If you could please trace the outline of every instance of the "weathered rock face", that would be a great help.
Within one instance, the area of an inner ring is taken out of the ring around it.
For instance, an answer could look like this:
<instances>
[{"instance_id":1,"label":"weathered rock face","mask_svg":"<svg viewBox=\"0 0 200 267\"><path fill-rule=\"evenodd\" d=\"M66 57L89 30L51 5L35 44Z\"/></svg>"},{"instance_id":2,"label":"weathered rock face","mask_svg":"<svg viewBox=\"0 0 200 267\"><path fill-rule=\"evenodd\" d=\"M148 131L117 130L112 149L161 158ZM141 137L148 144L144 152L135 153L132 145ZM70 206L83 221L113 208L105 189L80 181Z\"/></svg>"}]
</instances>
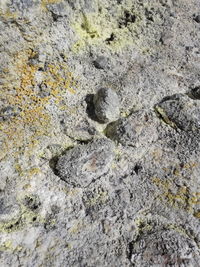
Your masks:
<instances>
[{"instance_id":1,"label":"weathered rock face","mask_svg":"<svg viewBox=\"0 0 200 267\"><path fill-rule=\"evenodd\" d=\"M108 140L104 139L100 139L87 145L79 145L66 152L65 155L61 156L58 160L56 167L57 173L58 171L58 176L69 184L79 187L85 187L109 171L113 157L114 144Z\"/></svg>"},{"instance_id":2,"label":"weathered rock face","mask_svg":"<svg viewBox=\"0 0 200 267\"><path fill-rule=\"evenodd\" d=\"M182 235L173 230L167 230L163 229L159 231L152 231L152 234L150 231L143 235L141 235L140 239L135 241L130 244L130 258L132 263L136 265L143 266L160 266L164 265L165 266L169 265L174 266L198 266L199 260L200 260L200 256L198 248L195 243L190 240L189 238Z\"/></svg>"},{"instance_id":3,"label":"weathered rock face","mask_svg":"<svg viewBox=\"0 0 200 267\"><path fill-rule=\"evenodd\" d=\"M194 0L40 0L1 0L0 5L0 266L89 266L199 266L200 258L200 179L200 144L199 140L200 102L199 62L200 46L200 0Z\"/></svg>"}]
</instances>

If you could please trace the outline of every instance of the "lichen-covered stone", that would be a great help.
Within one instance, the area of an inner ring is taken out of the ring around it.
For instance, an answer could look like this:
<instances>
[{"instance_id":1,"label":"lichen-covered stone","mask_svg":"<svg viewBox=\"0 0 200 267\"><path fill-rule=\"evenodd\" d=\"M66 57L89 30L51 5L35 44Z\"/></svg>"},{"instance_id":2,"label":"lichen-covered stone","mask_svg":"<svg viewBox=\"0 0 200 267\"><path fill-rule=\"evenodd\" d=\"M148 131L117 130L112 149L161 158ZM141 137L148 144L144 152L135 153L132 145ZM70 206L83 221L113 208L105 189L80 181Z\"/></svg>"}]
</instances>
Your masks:
<instances>
[{"instance_id":1,"label":"lichen-covered stone","mask_svg":"<svg viewBox=\"0 0 200 267\"><path fill-rule=\"evenodd\" d=\"M60 178L70 185L80 187L85 187L109 171L113 157L114 153L114 146L112 142L108 140L104 139L99 139L85 145L79 145L71 149L58 159L58 162L56 166L56 169Z\"/></svg>"},{"instance_id":2,"label":"lichen-covered stone","mask_svg":"<svg viewBox=\"0 0 200 267\"><path fill-rule=\"evenodd\" d=\"M117 120L119 118L120 112L120 103L119 98L116 92L109 88L102 88L95 94L94 98L94 102L95 112L96 115L99 120L100 121L105 123Z\"/></svg>"}]
</instances>

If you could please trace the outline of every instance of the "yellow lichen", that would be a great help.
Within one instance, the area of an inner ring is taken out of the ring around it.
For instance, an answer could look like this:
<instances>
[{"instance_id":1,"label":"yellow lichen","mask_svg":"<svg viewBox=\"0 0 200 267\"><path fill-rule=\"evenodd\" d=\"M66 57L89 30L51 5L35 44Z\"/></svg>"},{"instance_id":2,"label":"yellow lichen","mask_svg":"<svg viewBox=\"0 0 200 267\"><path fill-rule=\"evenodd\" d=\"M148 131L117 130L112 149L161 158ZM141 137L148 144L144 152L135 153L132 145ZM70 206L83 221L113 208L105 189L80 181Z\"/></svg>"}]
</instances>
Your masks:
<instances>
[{"instance_id":1,"label":"yellow lichen","mask_svg":"<svg viewBox=\"0 0 200 267\"><path fill-rule=\"evenodd\" d=\"M196 212L195 211L194 216L199 219L200 219L200 211Z\"/></svg>"},{"instance_id":2,"label":"yellow lichen","mask_svg":"<svg viewBox=\"0 0 200 267\"><path fill-rule=\"evenodd\" d=\"M169 118L167 114L163 108L157 105L155 106L155 110L158 115L164 122L170 126L175 129L177 129L177 125Z\"/></svg>"},{"instance_id":3,"label":"yellow lichen","mask_svg":"<svg viewBox=\"0 0 200 267\"><path fill-rule=\"evenodd\" d=\"M105 203L108 198L108 196L107 192L103 191L99 191L101 192L97 192L93 197L90 197L86 203L87 205L92 206Z\"/></svg>"},{"instance_id":4,"label":"yellow lichen","mask_svg":"<svg viewBox=\"0 0 200 267\"><path fill-rule=\"evenodd\" d=\"M58 108L63 106L62 100L64 95L67 91L74 94L75 92L76 83L71 72L68 69L66 63L57 62L59 63L48 64L46 68L42 73L42 83L45 88L47 88L48 92L47 96L41 96L38 91L36 78L38 74L39 65L30 65L30 59L35 57L37 53L32 50L34 49L28 49L28 50L20 52L15 56L15 63L10 72L4 75L4 83L0 89L3 92L2 97L6 101L8 106L14 107L18 112L17 116L14 116L8 120L4 121L0 123L1 135L2 143L0 159L10 152L15 156L20 153L25 152L31 153L35 147L39 144L42 137L51 135L51 117L46 108L50 103L54 103Z\"/></svg>"},{"instance_id":5,"label":"yellow lichen","mask_svg":"<svg viewBox=\"0 0 200 267\"><path fill-rule=\"evenodd\" d=\"M9 240L4 243L4 247L7 249L12 249L13 247L12 242L13 241Z\"/></svg>"},{"instance_id":6,"label":"yellow lichen","mask_svg":"<svg viewBox=\"0 0 200 267\"><path fill-rule=\"evenodd\" d=\"M4 11L1 7L0 5L0 17L1 17L6 20L10 20L17 19L18 15L17 12L11 12L7 7Z\"/></svg>"},{"instance_id":7,"label":"yellow lichen","mask_svg":"<svg viewBox=\"0 0 200 267\"><path fill-rule=\"evenodd\" d=\"M10 233L12 232L19 231L30 225L34 222L41 223L43 224L45 222L45 218L44 218L36 211L31 210L31 209L24 205L24 198L28 195L24 195L18 196L17 201L20 207L20 212L13 218L9 220L0 222L0 232Z\"/></svg>"},{"instance_id":8,"label":"yellow lichen","mask_svg":"<svg viewBox=\"0 0 200 267\"><path fill-rule=\"evenodd\" d=\"M85 228L85 223L84 225L83 221L77 221L69 230L70 233L72 234L76 234L80 232L81 230Z\"/></svg>"},{"instance_id":9,"label":"yellow lichen","mask_svg":"<svg viewBox=\"0 0 200 267\"><path fill-rule=\"evenodd\" d=\"M123 15L124 11L124 7L118 7L116 10L116 14L118 14L118 18L111 16L107 10L103 8L100 13L92 13L82 14L72 25L77 35L78 39L73 48L74 52L79 52L83 49L88 45L93 45L98 46L105 47L112 50L119 51L123 48L134 44L137 45L137 38L133 39L133 35L136 34L136 30L141 23L141 19L139 14L137 10L132 7L132 5L130 5L125 8L133 14L135 14L137 18L135 22L130 24L125 27L119 27L118 23L118 19Z\"/></svg>"},{"instance_id":10,"label":"yellow lichen","mask_svg":"<svg viewBox=\"0 0 200 267\"><path fill-rule=\"evenodd\" d=\"M153 177L152 181L158 188L162 190L162 194L158 194L158 198L163 201L166 201L168 205L172 206L175 208L180 208L192 213L193 213L196 208L200 203L200 192L192 192L190 188L186 186L176 186L172 179L163 180L157 177Z\"/></svg>"}]
</instances>

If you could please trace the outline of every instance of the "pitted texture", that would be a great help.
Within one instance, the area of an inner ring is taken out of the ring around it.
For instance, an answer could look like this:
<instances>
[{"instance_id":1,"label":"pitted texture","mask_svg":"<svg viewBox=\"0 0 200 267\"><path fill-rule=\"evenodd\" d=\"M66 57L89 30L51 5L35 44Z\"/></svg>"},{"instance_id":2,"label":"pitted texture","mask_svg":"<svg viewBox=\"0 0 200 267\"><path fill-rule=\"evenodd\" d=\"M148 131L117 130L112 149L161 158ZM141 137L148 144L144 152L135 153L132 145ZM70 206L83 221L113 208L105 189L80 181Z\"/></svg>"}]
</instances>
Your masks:
<instances>
[{"instance_id":1,"label":"pitted texture","mask_svg":"<svg viewBox=\"0 0 200 267\"><path fill-rule=\"evenodd\" d=\"M199 129L200 113L200 61L200 0L9 0L0 0L0 266L5 267L91 267L174 266L199 267L200 239L200 133Z\"/></svg>"},{"instance_id":2,"label":"pitted texture","mask_svg":"<svg viewBox=\"0 0 200 267\"><path fill-rule=\"evenodd\" d=\"M118 119L120 114L120 102L118 96L116 92L109 88L103 88L99 90L94 97L94 101L95 113L100 122L109 122L114 121Z\"/></svg>"},{"instance_id":3,"label":"pitted texture","mask_svg":"<svg viewBox=\"0 0 200 267\"><path fill-rule=\"evenodd\" d=\"M108 140L104 139L100 139L85 145L80 145L73 148L68 151L66 151L65 155L61 156L58 161L56 168L60 177L69 184L80 187L85 187L89 185L89 184L97 179L102 175L107 173L111 167L111 163L114 155L114 146L112 142Z\"/></svg>"}]
</instances>

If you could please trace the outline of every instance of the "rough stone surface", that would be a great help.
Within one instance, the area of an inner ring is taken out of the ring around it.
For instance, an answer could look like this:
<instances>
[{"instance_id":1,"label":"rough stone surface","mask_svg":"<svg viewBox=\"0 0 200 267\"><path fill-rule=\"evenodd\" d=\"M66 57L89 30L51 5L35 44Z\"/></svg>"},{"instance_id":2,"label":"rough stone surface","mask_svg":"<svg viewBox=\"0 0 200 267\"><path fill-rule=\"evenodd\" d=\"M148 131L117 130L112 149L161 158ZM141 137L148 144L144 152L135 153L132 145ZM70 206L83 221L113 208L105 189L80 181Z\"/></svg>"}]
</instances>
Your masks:
<instances>
[{"instance_id":1,"label":"rough stone surface","mask_svg":"<svg viewBox=\"0 0 200 267\"><path fill-rule=\"evenodd\" d=\"M168 124L173 127L177 129L194 133L199 133L200 127L200 105L199 101L196 101L192 100L186 96L177 94L171 97L166 98L160 103L155 106L155 109L159 116Z\"/></svg>"},{"instance_id":2,"label":"rough stone surface","mask_svg":"<svg viewBox=\"0 0 200 267\"><path fill-rule=\"evenodd\" d=\"M130 243L130 255L131 261L134 265L139 266L192 266L198 266L200 258L199 250L195 243L191 241L188 237L173 230L169 230L161 229L162 230L147 231L146 233L142 234L140 238L134 242Z\"/></svg>"},{"instance_id":3,"label":"rough stone surface","mask_svg":"<svg viewBox=\"0 0 200 267\"><path fill-rule=\"evenodd\" d=\"M158 137L155 116L155 114L153 114L144 110L140 110L135 112L126 118L122 118L108 125L105 130L106 136L120 143L125 146L127 145L132 146L149 146L152 142L157 140Z\"/></svg>"},{"instance_id":4,"label":"rough stone surface","mask_svg":"<svg viewBox=\"0 0 200 267\"><path fill-rule=\"evenodd\" d=\"M200 105L200 0L32 0L0 0L0 267L53 267L69 267L168 266L184 266L199 267L200 257L200 135L199 127ZM93 98L101 88L109 88L108 95L104 94L100 101L94 105ZM120 104L114 99L117 94Z\"/></svg>"},{"instance_id":5,"label":"rough stone surface","mask_svg":"<svg viewBox=\"0 0 200 267\"><path fill-rule=\"evenodd\" d=\"M100 139L86 145L79 145L71 149L58 159L58 161L56 165L56 169L59 177L68 183L74 186L86 187L87 186L98 178L107 173L110 168L113 156L114 145L109 141L105 139Z\"/></svg>"},{"instance_id":6,"label":"rough stone surface","mask_svg":"<svg viewBox=\"0 0 200 267\"><path fill-rule=\"evenodd\" d=\"M95 95L93 101L94 103L95 113L97 117L100 122L109 122L114 121L119 118L120 112L120 102L117 94L116 93L116 92L109 88L101 88Z\"/></svg>"}]
</instances>

